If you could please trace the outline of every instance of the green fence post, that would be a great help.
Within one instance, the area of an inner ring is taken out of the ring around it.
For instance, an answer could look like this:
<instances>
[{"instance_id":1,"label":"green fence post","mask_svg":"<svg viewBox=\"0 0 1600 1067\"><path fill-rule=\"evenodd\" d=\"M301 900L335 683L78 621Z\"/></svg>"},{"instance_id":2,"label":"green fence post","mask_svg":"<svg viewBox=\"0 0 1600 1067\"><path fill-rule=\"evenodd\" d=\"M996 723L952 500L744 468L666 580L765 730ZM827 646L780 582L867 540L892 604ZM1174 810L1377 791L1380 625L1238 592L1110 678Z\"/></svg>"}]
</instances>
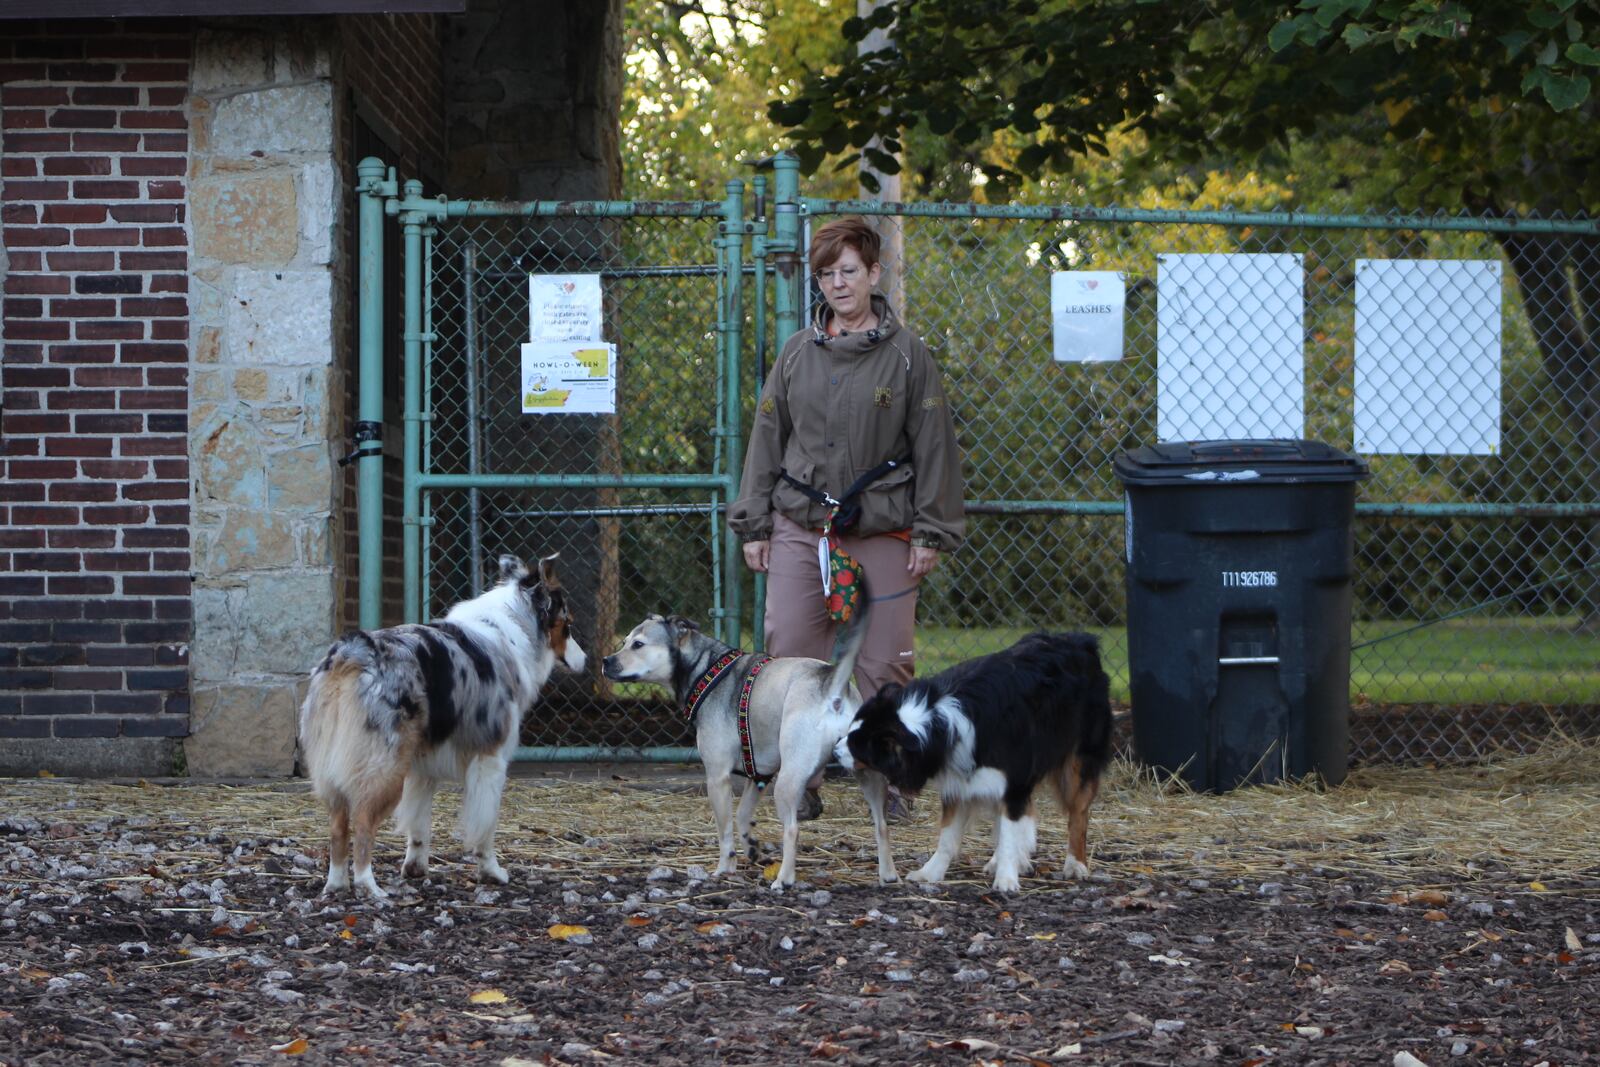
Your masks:
<instances>
[{"instance_id":1,"label":"green fence post","mask_svg":"<svg viewBox=\"0 0 1600 1067\"><path fill-rule=\"evenodd\" d=\"M404 357L403 520L402 563L404 579L404 621L410 623L422 622L420 558L420 512L419 473L422 409L421 367L422 361L422 230L426 215L413 209L401 211L404 240ZM421 182L413 179L403 185L404 200L408 202L420 199L422 191Z\"/></svg>"},{"instance_id":2,"label":"green fence post","mask_svg":"<svg viewBox=\"0 0 1600 1067\"><path fill-rule=\"evenodd\" d=\"M739 541L727 524L727 510L737 498L742 470L742 392L741 388L743 247L745 222L744 181L737 179L727 181L723 228L726 307L720 312L724 392L723 407L723 462L727 485L723 513L712 517L720 528L714 531L723 546L724 589L727 642L736 646L740 643L741 618L742 554Z\"/></svg>"},{"instance_id":3,"label":"green fence post","mask_svg":"<svg viewBox=\"0 0 1600 1067\"><path fill-rule=\"evenodd\" d=\"M369 157L358 162L357 175L359 238L358 395L355 460L357 467L358 586L358 625L365 630L381 626L382 572L382 446L377 434L381 434L383 385L383 204L385 167L380 159Z\"/></svg>"},{"instance_id":4,"label":"green fence post","mask_svg":"<svg viewBox=\"0 0 1600 1067\"><path fill-rule=\"evenodd\" d=\"M804 272L801 268L800 227L799 159L791 152L780 152L773 159L774 176L773 237L768 246L771 251L775 286L774 321L776 342L780 344L800 328L803 303L801 288Z\"/></svg>"}]
</instances>

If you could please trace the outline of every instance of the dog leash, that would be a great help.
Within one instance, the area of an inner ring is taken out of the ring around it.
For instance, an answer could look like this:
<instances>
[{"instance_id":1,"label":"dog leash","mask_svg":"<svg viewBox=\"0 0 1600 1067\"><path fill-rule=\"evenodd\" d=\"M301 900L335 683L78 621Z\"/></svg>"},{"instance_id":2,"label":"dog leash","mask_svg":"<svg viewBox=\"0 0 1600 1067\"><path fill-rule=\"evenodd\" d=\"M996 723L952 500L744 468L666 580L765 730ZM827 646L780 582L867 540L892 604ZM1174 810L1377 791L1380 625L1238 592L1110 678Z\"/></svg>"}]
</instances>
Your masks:
<instances>
[{"instance_id":1,"label":"dog leash","mask_svg":"<svg viewBox=\"0 0 1600 1067\"><path fill-rule=\"evenodd\" d=\"M774 657L764 654L755 654L749 670L743 682L737 706L737 721L745 776L762 789L771 779L773 775L761 775L756 771L752 738L749 725L749 715L751 696L756 677ZM692 725L705 698L717 684L740 659L750 654L738 649L731 649L722 656L697 680L685 702L684 713L686 721Z\"/></svg>"}]
</instances>

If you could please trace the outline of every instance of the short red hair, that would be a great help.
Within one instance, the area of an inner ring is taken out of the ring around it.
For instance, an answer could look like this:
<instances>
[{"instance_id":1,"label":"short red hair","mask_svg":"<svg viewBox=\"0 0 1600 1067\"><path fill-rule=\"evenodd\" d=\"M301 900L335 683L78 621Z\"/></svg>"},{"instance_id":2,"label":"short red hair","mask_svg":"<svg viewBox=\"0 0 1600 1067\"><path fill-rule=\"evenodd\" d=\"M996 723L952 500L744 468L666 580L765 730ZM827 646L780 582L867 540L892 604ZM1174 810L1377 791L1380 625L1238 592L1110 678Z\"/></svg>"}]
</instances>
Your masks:
<instances>
[{"instance_id":1,"label":"short red hair","mask_svg":"<svg viewBox=\"0 0 1600 1067\"><path fill-rule=\"evenodd\" d=\"M809 259L812 272L817 271L838 260L847 247L855 250L868 270L880 261L881 237L861 216L849 216L825 224L814 232L809 247Z\"/></svg>"}]
</instances>

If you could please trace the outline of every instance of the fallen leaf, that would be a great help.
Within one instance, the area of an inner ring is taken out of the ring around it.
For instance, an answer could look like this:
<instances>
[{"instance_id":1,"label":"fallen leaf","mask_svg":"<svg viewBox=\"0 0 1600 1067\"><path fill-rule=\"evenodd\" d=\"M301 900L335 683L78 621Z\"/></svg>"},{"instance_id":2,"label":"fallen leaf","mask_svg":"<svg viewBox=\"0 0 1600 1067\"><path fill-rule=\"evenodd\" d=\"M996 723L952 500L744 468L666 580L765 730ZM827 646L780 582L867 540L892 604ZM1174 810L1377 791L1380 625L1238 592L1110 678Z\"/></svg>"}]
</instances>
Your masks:
<instances>
[{"instance_id":1,"label":"fallen leaf","mask_svg":"<svg viewBox=\"0 0 1600 1067\"><path fill-rule=\"evenodd\" d=\"M344 928L339 931L339 938L347 940L354 939L355 935L349 928Z\"/></svg>"},{"instance_id":2,"label":"fallen leaf","mask_svg":"<svg viewBox=\"0 0 1600 1067\"><path fill-rule=\"evenodd\" d=\"M1529 888L1535 892L1543 892L1547 891L1547 887L1540 881L1534 881L1529 883Z\"/></svg>"},{"instance_id":3,"label":"fallen leaf","mask_svg":"<svg viewBox=\"0 0 1600 1067\"><path fill-rule=\"evenodd\" d=\"M1411 969L1409 965L1401 960L1395 959L1391 959L1382 964L1379 969L1379 974L1407 974L1411 973Z\"/></svg>"},{"instance_id":4,"label":"fallen leaf","mask_svg":"<svg viewBox=\"0 0 1600 1067\"><path fill-rule=\"evenodd\" d=\"M844 1046L825 1039L816 1044L810 1051L810 1056L814 1058L833 1058L845 1054L850 1051Z\"/></svg>"},{"instance_id":5,"label":"fallen leaf","mask_svg":"<svg viewBox=\"0 0 1600 1067\"><path fill-rule=\"evenodd\" d=\"M1445 921L1448 917L1444 911L1436 909L1431 909L1423 913L1423 920L1436 922Z\"/></svg>"},{"instance_id":6,"label":"fallen leaf","mask_svg":"<svg viewBox=\"0 0 1600 1067\"><path fill-rule=\"evenodd\" d=\"M1321 1026L1307 1025L1297 1025L1293 1027L1295 1033L1313 1040L1324 1036L1326 1031Z\"/></svg>"},{"instance_id":7,"label":"fallen leaf","mask_svg":"<svg viewBox=\"0 0 1600 1067\"><path fill-rule=\"evenodd\" d=\"M942 1043L930 1042L929 1048L962 1052L968 1052L980 1055L999 1051L1001 1047L996 1043L978 1037L964 1037Z\"/></svg>"},{"instance_id":8,"label":"fallen leaf","mask_svg":"<svg viewBox=\"0 0 1600 1067\"><path fill-rule=\"evenodd\" d=\"M303 1055L309 1050L309 1045L305 1038L301 1037L286 1043L271 1046L271 1050L286 1055Z\"/></svg>"},{"instance_id":9,"label":"fallen leaf","mask_svg":"<svg viewBox=\"0 0 1600 1067\"><path fill-rule=\"evenodd\" d=\"M628 917L625 921L627 926L640 927L645 926L651 923L650 917L642 915L634 915Z\"/></svg>"},{"instance_id":10,"label":"fallen leaf","mask_svg":"<svg viewBox=\"0 0 1600 1067\"><path fill-rule=\"evenodd\" d=\"M40 769L38 772L38 777L43 778L52 778L57 776L54 773L46 769Z\"/></svg>"},{"instance_id":11,"label":"fallen leaf","mask_svg":"<svg viewBox=\"0 0 1600 1067\"><path fill-rule=\"evenodd\" d=\"M359 920L357 915L350 913L345 916L343 921L346 926L352 928L356 926Z\"/></svg>"},{"instance_id":12,"label":"fallen leaf","mask_svg":"<svg viewBox=\"0 0 1600 1067\"><path fill-rule=\"evenodd\" d=\"M1448 894L1439 890L1419 890L1410 894L1409 900L1413 903L1426 904L1432 906L1442 906L1448 903L1450 898Z\"/></svg>"},{"instance_id":13,"label":"fallen leaf","mask_svg":"<svg viewBox=\"0 0 1600 1067\"><path fill-rule=\"evenodd\" d=\"M480 1005L505 1003L508 998L503 992L497 989L487 989L472 993L469 998L471 1003Z\"/></svg>"},{"instance_id":14,"label":"fallen leaf","mask_svg":"<svg viewBox=\"0 0 1600 1067\"><path fill-rule=\"evenodd\" d=\"M774 861L763 868L763 877L769 880L775 880L781 868L781 861Z\"/></svg>"},{"instance_id":15,"label":"fallen leaf","mask_svg":"<svg viewBox=\"0 0 1600 1067\"><path fill-rule=\"evenodd\" d=\"M1582 944L1579 938L1575 932L1571 927L1567 927L1565 931L1565 943L1568 949L1574 952L1578 952L1582 951Z\"/></svg>"},{"instance_id":16,"label":"fallen leaf","mask_svg":"<svg viewBox=\"0 0 1600 1067\"><path fill-rule=\"evenodd\" d=\"M551 938L559 940L566 940L575 936L586 935L590 932L586 927L579 925L555 924L548 928L547 933Z\"/></svg>"}]
</instances>

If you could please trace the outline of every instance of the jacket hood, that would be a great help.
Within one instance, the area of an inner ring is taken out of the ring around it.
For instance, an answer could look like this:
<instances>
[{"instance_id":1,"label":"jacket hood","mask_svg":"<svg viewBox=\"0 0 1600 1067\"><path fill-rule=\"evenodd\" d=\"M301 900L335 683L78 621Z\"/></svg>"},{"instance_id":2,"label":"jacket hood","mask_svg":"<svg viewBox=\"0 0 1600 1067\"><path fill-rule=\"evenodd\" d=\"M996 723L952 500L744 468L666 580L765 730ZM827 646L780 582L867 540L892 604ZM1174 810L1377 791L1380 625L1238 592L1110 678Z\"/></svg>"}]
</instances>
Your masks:
<instances>
[{"instance_id":1,"label":"jacket hood","mask_svg":"<svg viewBox=\"0 0 1600 1067\"><path fill-rule=\"evenodd\" d=\"M887 341L900 331L901 326L897 317L885 297L874 292L871 297L871 306L878 319L878 325L866 331L851 332L835 337L829 335L827 327L834 317L833 309L824 301L816 311L813 322L813 342L838 352L865 352Z\"/></svg>"}]
</instances>

